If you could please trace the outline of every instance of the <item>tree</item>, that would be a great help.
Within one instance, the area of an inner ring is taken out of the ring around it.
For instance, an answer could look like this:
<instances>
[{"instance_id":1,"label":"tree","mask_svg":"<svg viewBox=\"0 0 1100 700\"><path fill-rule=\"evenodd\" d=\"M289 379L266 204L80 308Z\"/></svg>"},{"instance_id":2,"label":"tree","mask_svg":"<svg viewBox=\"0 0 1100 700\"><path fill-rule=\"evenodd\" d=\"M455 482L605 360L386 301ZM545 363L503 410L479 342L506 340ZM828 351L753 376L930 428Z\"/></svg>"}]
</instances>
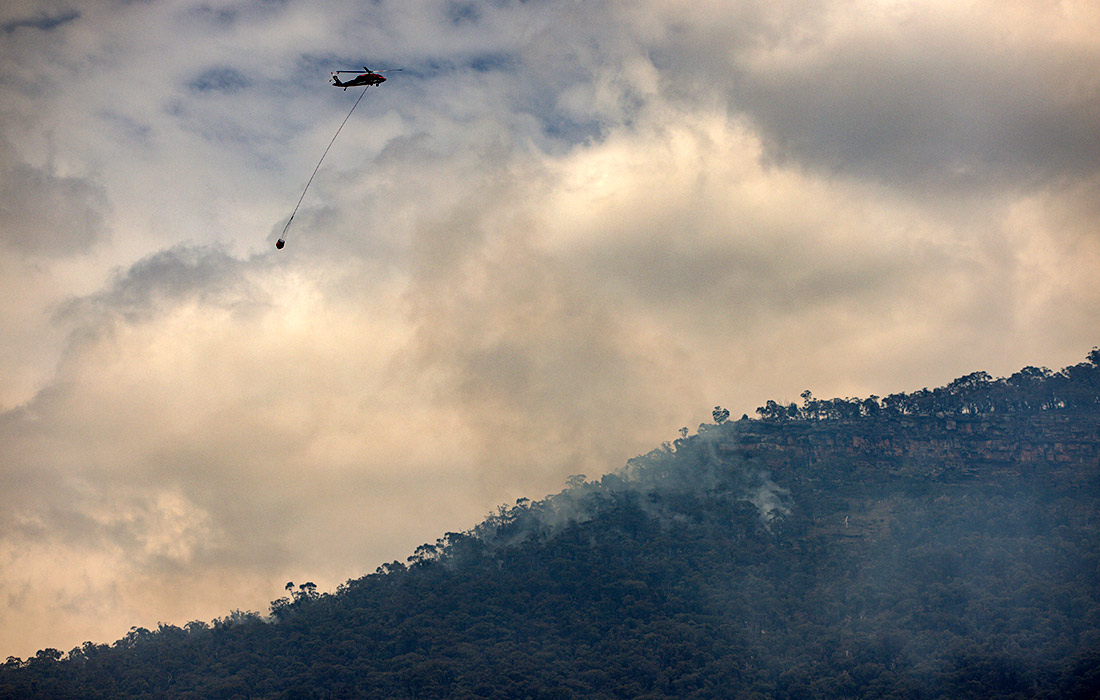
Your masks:
<instances>
[{"instance_id":1,"label":"tree","mask_svg":"<svg viewBox=\"0 0 1100 700\"><path fill-rule=\"evenodd\" d=\"M295 601L304 600L311 600L318 597L316 590L316 584L312 582L307 582L299 585L299 591L295 595Z\"/></svg>"},{"instance_id":2,"label":"tree","mask_svg":"<svg viewBox=\"0 0 1100 700\"><path fill-rule=\"evenodd\" d=\"M861 411L863 415L872 418L878 417L882 408L879 402L879 397L875 395L871 395L861 403Z\"/></svg>"},{"instance_id":3,"label":"tree","mask_svg":"<svg viewBox=\"0 0 1100 700\"><path fill-rule=\"evenodd\" d=\"M575 474L569 476L566 480L566 489L576 489L585 485L587 476L584 474Z\"/></svg>"},{"instance_id":4,"label":"tree","mask_svg":"<svg viewBox=\"0 0 1100 700\"><path fill-rule=\"evenodd\" d=\"M438 549L436 545L426 543L417 547L414 552L407 560L413 565L422 565L437 558L438 554Z\"/></svg>"},{"instance_id":5,"label":"tree","mask_svg":"<svg viewBox=\"0 0 1100 700\"><path fill-rule=\"evenodd\" d=\"M820 402L814 398L811 391L808 389L803 391L800 395L803 400L803 415L805 418L816 419L820 419Z\"/></svg>"},{"instance_id":6,"label":"tree","mask_svg":"<svg viewBox=\"0 0 1100 700\"><path fill-rule=\"evenodd\" d=\"M54 648L46 648L38 651L32 660L32 663L51 663L59 661L62 657L64 653L59 650Z\"/></svg>"},{"instance_id":7,"label":"tree","mask_svg":"<svg viewBox=\"0 0 1100 700\"><path fill-rule=\"evenodd\" d=\"M730 413L728 410L719 406L715 406L712 414L715 424L721 425L729 419Z\"/></svg>"},{"instance_id":8,"label":"tree","mask_svg":"<svg viewBox=\"0 0 1100 700\"><path fill-rule=\"evenodd\" d=\"M758 407L756 411L764 421L777 421L786 418L786 407L780 405L773 400L769 399L763 407Z\"/></svg>"}]
</instances>

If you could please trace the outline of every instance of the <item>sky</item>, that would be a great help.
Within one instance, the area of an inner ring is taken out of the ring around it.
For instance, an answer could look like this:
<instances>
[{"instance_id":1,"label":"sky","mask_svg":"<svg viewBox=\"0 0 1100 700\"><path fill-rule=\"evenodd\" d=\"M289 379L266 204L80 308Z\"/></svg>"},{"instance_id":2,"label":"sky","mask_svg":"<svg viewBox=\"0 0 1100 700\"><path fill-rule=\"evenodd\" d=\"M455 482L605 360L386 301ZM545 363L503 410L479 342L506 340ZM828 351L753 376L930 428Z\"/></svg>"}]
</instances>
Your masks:
<instances>
[{"instance_id":1,"label":"sky","mask_svg":"<svg viewBox=\"0 0 1100 700\"><path fill-rule=\"evenodd\" d=\"M470 529L499 505L560 491L570 474L596 478L702 422L719 403L737 417L771 400L794 401L807 387L820 397L881 395L938 386L976 370L1003 377L1027 365L1059 368L1079 362L1100 340L1100 9L1095 0L481 0L8 0L0 15L0 657L114 641L131 629L222 617L235 609L265 612L289 580L330 590L449 532ZM359 94L327 85L331 69L402 68L366 94L317 173L280 251L273 247L322 153Z\"/></svg>"}]
</instances>

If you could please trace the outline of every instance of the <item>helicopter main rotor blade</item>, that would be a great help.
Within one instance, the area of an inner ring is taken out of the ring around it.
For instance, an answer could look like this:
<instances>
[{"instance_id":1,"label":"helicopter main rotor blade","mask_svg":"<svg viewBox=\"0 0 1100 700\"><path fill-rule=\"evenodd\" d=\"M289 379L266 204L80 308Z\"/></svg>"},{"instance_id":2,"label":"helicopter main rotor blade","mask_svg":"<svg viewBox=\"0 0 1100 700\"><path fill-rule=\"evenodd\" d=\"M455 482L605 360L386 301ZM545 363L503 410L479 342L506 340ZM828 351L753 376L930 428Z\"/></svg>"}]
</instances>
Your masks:
<instances>
[{"instance_id":1,"label":"helicopter main rotor blade","mask_svg":"<svg viewBox=\"0 0 1100 700\"><path fill-rule=\"evenodd\" d=\"M373 70L364 68L364 70L369 73L377 73L392 72L401 71L404 69L389 69ZM360 70L337 70L335 71L329 71L332 73L351 73L360 74L364 72Z\"/></svg>"}]
</instances>

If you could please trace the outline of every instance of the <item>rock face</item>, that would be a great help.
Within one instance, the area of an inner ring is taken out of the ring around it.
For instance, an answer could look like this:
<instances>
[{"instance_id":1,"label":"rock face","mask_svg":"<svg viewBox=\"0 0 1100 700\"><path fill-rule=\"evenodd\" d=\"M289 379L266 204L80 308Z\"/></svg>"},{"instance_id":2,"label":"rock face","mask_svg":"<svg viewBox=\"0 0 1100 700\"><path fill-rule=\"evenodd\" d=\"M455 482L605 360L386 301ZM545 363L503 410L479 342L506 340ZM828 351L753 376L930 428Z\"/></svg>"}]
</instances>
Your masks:
<instances>
[{"instance_id":1,"label":"rock face","mask_svg":"<svg viewBox=\"0 0 1100 700\"><path fill-rule=\"evenodd\" d=\"M717 440L717 453L725 460L754 462L778 484L792 490L794 503L816 503L811 512L803 513L808 526L807 537L824 537L855 546L887 537L899 526L898 511L910 509L914 498L928 500L973 499L977 493L1000 492L1077 494L1078 500L1071 508L1079 510L1100 495L1100 413L1088 411L1055 411L1029 414L912 416L849 420L740 421L725 425Z\"/></svg>"},{"instance_id":2,"label":"rock face","mask_svg":"<svg viewBox=\"0 0 1100 700\"><path fill-rule=\"evenodd\" d=\"M949 480L963 478L993 479L1042 472L1053 478L1080 479L1095 475L1100 468L1100 415L1053 412L1047 415L920 416L849 421L740 421L718 442L721 452L758 461L786 479L812 479L836 467L838 462L848 462L848 468L871 480L908 476Z\"/></svg>"}]
</instances>

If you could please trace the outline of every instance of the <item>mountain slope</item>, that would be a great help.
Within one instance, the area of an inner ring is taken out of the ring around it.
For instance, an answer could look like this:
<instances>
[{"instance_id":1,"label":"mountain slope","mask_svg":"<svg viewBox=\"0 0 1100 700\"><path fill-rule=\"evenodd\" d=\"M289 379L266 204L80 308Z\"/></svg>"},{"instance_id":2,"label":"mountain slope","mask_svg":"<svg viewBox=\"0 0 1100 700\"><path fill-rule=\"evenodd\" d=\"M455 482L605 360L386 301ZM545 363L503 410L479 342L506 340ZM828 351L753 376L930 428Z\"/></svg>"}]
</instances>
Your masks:
<instances>
[{"instance_id":1,"label":"mountain slope","mask_svg":"<svg viewBox=\"0 0 1100 700\"><path fill-rule=\"evenodd\" d=\"M563 493L539 502L522 500L465 533L451 533L376 572L321 596L307 583L274 604L267 619L241 612L208 624L134 631L111 647L89 644L66 655L50 650L0 666L0 697L267 698L881 698L1100 698L1100 388L1099 352L1087 363L1020 384L986 377L953 384L933 402L838 399L818 407L807 394L803 407L760 410L762 420L721 421L638 459L595 483L576 478ZM978 406L981 391L998 397Z\"/></svg>"}]
</instances>

